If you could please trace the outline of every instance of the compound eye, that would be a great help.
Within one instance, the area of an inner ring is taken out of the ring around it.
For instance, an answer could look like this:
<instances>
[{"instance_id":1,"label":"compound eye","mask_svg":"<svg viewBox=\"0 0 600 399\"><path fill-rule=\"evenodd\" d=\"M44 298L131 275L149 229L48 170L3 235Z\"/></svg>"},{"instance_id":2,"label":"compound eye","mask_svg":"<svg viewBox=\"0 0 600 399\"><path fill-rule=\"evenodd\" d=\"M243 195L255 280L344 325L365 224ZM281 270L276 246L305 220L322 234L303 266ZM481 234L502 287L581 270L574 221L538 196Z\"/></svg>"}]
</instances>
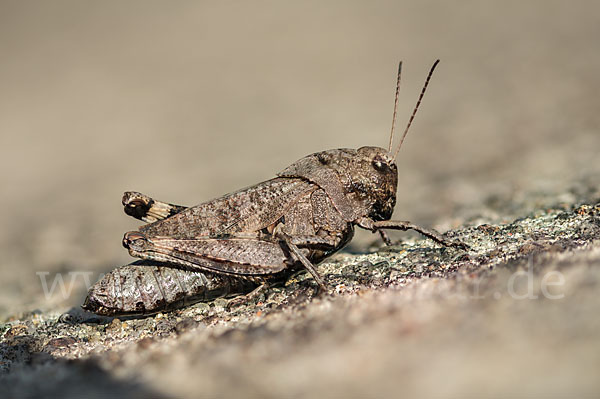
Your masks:
<instances>
[{"instance_id":1,"label":"compound eye","mask_svg":"<svg viewBox=\"0 0 600 399\"><path fill-rule=\"evenodd\" d=\"M381 172L387 169L388 167L388 165L380 160L380 159L377 158L372 161L372 165L376 170Z\"/></svg>"}]
</instances>

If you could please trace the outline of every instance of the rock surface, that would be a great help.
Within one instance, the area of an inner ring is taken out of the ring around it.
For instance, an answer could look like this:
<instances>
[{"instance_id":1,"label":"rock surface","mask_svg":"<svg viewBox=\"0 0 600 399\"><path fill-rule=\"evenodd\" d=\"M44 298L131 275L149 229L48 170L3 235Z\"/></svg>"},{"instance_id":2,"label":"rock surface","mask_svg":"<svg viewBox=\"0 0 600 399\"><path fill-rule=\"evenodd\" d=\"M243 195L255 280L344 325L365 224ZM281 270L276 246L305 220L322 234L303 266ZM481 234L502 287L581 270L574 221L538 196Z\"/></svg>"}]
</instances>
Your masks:
<instances>
[{"instance_id":1,"label":"rock surface","mask_svg":"<svg viewBox=\"0 0 600 399\"><path fill-rule=\"evenodd\" d=\"M391 396L400 391L409 396L478 396L490 391L499 396L575 395L584 396L597 392L600 348L600 298L600 203L542 209L506 224L484 224L452 230L447 234L471 246L468 251L440 247L428 240L417 239L363 254L339 254L322 263L319 268L332 288L329 294L315 296L315 283L304 271L244 304L229 308L227 299L219 299L180 310L139 319L104 318L73 309L65 314L35 312L13 317L1 326L0 353L3 391L12 396L59 395L65 397L117 394L135 397L195 397L198 393L210 397L254 396L293 397L336 396Z\"/></svg>"}]
</instances>

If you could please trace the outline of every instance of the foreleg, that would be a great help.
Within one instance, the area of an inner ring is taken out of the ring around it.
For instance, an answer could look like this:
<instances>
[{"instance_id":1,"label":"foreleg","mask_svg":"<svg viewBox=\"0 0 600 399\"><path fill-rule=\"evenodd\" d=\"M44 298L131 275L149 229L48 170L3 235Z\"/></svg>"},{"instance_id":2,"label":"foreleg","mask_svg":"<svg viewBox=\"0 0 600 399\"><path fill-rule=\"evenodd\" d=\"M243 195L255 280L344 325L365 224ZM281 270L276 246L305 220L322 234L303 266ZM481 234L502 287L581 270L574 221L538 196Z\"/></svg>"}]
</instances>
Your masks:
<instances>
[{"instance_id":1,"label":"foreleg","mask_svg":"<svg viewBox=\"0 0 600 399\"><path fill-rule=\"evenodd\" d=\"M455 247L464 249L468 249L468 245L457 241L453 241L446 238L434 229L427 229L416 225L407 221L396 221L392 220L376 221L366 218L362 218L358 224L361 227L373 231L380 231L386 229L407 231L405 230L414 230L442 245L450 247Z\"/></svg>"}]
</instances>

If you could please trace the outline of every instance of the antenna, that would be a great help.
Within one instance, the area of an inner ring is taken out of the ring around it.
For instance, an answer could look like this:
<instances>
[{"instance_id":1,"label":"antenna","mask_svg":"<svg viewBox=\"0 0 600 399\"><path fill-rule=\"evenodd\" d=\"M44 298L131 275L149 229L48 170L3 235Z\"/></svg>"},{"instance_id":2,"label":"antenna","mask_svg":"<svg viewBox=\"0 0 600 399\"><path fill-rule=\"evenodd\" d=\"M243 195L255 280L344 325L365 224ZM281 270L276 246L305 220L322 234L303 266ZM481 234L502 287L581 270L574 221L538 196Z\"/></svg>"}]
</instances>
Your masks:
<instances>
[{"instance_id":1,"label":"antenna","mask_svg":"<svg viewBox=\"0 0 600 399\"><path fill-rule=\"evenodd\" d=\"M428 74L424 85L420 94L418 100L410 118L397 149L394 154L393 158L395 159L402 145L410 127L418 110L419 107L428 85L431 77L440 60L439 59L435 61Z\"/></svg>"},{"instance_id":2,"label":"antenna","mask_svg":"<svg viewBox=\"0 0 600 399\"><path fill-rule=\"evenodd\" d=\"M390 136L388 152L391 152L392 148L394 133L396 121L397 109L399 94L401 75L402 61L399 62L397 77L397 81L395 97L394 105L393 118Z\"/></svg>"}]
</instances>

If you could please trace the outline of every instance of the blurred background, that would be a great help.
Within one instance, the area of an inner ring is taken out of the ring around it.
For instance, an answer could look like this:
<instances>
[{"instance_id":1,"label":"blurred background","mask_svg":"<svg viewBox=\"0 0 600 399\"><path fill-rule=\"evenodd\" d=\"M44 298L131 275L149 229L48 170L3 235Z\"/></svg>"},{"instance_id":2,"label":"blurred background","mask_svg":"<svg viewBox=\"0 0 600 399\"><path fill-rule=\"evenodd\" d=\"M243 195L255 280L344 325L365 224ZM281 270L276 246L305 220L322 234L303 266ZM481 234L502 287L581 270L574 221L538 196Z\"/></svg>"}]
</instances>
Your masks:
<instances>
[{"instance_id":1,"label":"blurred background","mask_svg":"<svg viewBox=\"0 0 600 399\"><path fill-rule=\"evenodd\" d=\"M78 306L86 288L78 280L72 297L45 302L38 272L106 271L132 260L120 244L123 233L140 225L123 214L120 202L124 190L139 191L166 201L190 206L266 179L302 156L324 149L369 145L386 146L391 122L397 62L404 59L398 126L403 129L429 69L436 57L442 60L399 157L399 191L395 217L446 230L462 224L522 215L557 198L567 203L582 198L599 198L598 191L579 192L573 181L595 181L600 175L598 152L600 141L600 3L593 1L349 1L255 2L69 1L0 1L0 168L2 227L0 231L0 315L26 309ZM506 206L494 213L494 203ZM371 236L359 236L356 246Z\"/></svg>"}]
</instances>

